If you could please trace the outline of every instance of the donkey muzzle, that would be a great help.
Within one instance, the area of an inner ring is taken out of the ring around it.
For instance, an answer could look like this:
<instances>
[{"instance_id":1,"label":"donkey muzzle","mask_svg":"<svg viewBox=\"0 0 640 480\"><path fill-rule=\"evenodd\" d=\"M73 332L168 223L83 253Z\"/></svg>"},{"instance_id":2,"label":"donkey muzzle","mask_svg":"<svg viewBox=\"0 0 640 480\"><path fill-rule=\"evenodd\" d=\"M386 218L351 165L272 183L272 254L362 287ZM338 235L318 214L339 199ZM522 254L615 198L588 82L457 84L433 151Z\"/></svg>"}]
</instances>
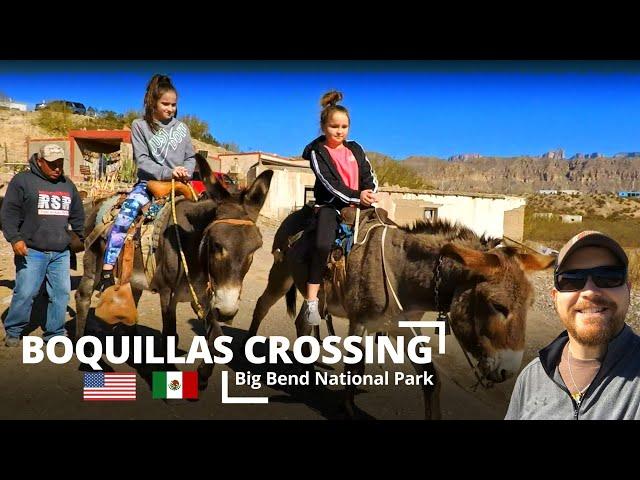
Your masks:
<instances>
[{"instance_id":1,"label":"donkey muzzle","mask_svg":"<svg viewBox=\"0 0 640 480\"><path fill-rule=\"evenodd\" d=\"M493 382L498 383L503 382L509 378L517 374L521 365L524 351L520 350L501 349L496 351L494 355L490 357L484 357L479 364L479 368L486 377Z\"/></svg>"},{"instance_id":2,"label":"donkey muzzle","mask_svg":"<svg viewBox=\"0 0 640 480\"><path fill-rule=\"evenodd\" d=\"M239 308L239 304L241 289L240 287L218 287L216 290L211 302L212 308L217 309L222 316L231 317L235 316Z\"/></svg>"}]
</instances>

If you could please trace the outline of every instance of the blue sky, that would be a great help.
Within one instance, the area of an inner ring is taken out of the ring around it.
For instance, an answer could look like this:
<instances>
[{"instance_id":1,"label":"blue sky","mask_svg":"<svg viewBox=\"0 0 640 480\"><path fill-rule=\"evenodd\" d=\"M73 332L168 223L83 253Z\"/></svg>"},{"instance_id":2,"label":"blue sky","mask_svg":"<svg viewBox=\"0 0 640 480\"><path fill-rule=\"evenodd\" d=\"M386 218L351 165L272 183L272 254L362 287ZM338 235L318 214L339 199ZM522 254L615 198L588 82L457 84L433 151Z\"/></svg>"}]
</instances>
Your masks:
<instances>
[{"instance_id":1,"label":"blue sky","mask_svg":"<svg viewBox=\"0 0 640 480\"><path fill-rule=\"evenodd\" d=\"M447 157L462 153L479 153L486 156L538 155L552 149L563 148L567 154L599 152L608 155L629 151L640 151L640 62L591 62L387 61L58 61L0 61L0 92L32 107L37 102L59 98L81 102L95 108L120 112L141 108L146 83L153 73L165 73L171 76L179 92L179 113L196 115L209 123L211 134L220 141L237 143L243 150L259 150L285 155L299 155L305 145L319 133L319 98L328 88L341 90L352 121L350 136L370 151L385 153L399 159L412 155Z\"/></svg>"}]
</instances>

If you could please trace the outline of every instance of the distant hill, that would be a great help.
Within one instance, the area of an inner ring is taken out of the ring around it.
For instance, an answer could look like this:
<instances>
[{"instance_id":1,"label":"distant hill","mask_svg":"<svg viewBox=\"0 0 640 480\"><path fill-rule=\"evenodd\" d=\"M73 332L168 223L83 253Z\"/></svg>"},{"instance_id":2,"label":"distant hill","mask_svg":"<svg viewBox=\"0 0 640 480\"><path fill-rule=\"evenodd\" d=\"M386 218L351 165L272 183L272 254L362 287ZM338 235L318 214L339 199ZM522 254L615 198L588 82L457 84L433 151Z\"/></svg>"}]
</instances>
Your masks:
<instances>
[{"instance_id":1,"label":"distant hill","mask_svg":"<svg viewBox=\"0 0 640 480\"><path fill-rule=\"evenodd\" d=\"M592 193L640 189L640 157L612 158L584 158L568 160L536 157L523 157L507 158L493 157L471 158L461 162L452 162L432 157L413 156L399 162L404 165L413 168L437 189L520 194L537 192L542 189L569 189Z\"/></svg>"},{"instance_id":2,"label":"distant hill","mask_svg":"<svg viewBox=\"0 0 640 480\"><path fill-rule=\"evenodd\" d=\"M28 159L28 147L27 138L49 138L58 136L46 131L34 122L38 112L24 112L12 110L0 109L0 162L26 162ZM192 138L194 150L207 150L210 156L222 153L231 153L222 147L215 146Z\"/></svg>"}]
</instances>

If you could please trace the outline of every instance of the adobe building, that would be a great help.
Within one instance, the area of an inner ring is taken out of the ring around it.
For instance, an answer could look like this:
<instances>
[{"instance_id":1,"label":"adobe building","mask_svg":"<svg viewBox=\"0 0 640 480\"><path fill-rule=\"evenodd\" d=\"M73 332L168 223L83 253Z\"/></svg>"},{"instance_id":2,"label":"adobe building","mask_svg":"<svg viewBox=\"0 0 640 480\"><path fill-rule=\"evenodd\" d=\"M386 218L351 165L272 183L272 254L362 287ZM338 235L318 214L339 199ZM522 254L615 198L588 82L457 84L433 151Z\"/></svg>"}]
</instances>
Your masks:
<instances>
[{"instance_id":1,"label":"adobe building","mask_svg":"<svg viewBox=\"0 0 640 480\"><path fill-rule=\"evenodd\" d=\"M122 150L123 156L131 158L132 154L131 143L131 132L127 130L70 130L67 137L38 138L28 139L28 154L29 158L45 144L52 143L59 145L64 151L66 158L64 166L65 174L75 182L84 180L87 171L86 169L91 167L90 163L84 160L83 152L87 151L108 154Z\"/></svg>"}]
</instances>

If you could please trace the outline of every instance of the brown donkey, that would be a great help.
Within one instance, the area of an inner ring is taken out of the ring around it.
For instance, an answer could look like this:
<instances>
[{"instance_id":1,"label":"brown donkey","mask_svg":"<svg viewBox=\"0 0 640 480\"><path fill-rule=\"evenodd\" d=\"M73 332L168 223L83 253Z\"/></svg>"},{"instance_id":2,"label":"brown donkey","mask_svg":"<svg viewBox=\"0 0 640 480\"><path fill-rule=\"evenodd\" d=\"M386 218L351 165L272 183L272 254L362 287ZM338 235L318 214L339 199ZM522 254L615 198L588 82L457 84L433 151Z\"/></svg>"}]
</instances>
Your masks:
<instances>
[{"instance_id":1,"label":"brown donkey","mask_svg":"<svg viewBox=\"0 0 640 480\"><path fill-rule=\"evenodd\" d=\"M222 332L219 322L229 322L238 312L243 280L251 265L254 252L262 246L262 237L256 222L269 190L273 170L264 171L245 191L232 194L216 181L205 159L196 154L199 169L206 185L206 194L197 202L181 199L176 200L176 214L180 240L186 259L190 280L196 293L199 303L206 312L205 325L209 346L213 349L213 342ZM163 325L162 336L165 349L167 336L176 336L176 307L178 302L190 302L194 305L183 266L181 262L175 228L171 217L160 236L159 244L155 256L157 269L149 286L143 270L141 253L136 249L131 284L136 305L144 289L160 293L161 310ZM93 291L99 280L99 273L102 267L105 242L101 237L84 253L84 273L76 293L77 314L76 337L83 336ZM205 389L214 366L203 362L198 367L199 389ZM97 202L88 212L85 232L87 237L94 226L99 205Z\"/></svg>"},{"instance_id":2,"label":"brown donkey","mask_svg":"<svg viewBox=\"0 0 640 480\"><path fill-rule=\"evenodd\" d=\"M553 264L555 257L523 253L512 247L499 247L500 239L480 237L466 227L442 221L430 223L420 222L414 227L374 227L381 223L379 215L375 221L361 223L358 241L347 258L346 277L341 297L349 301L340 302L336 293L328 293L326 303L328 313L349 319L348 334L360 336L379 331L399 331L397 322L405 317L418 320L425 311L449 311L452 331L464 348L478 361L477 369L482 379L500 383L517 373L523 357L527 311L533 300L533 289L524 272L546 269ZM307 265L303 259L303 242L294 243L289 249L283 242L288 233L278 231L272 251L281 250L285 256L276 255L265 291L257 301L249 334L255 335L263 318L276 301L286 294L289 315L295 314L296 288L302 292L306 289ZM413 364L419 374L425 371L433 376L434 386L423 385L426 419L440 419L439 398L440 383L433 363L424 365ZM355 414L354 398L355 385L346 389L345 406L349 415ZM296 326L298 336L310 334L311 329L298 314ZM281 229L300 223L301 212L294 212L291 218L284 221ZM354 365L345 365L345 369L353 374L364 374L364 361ZM319 297L322 311L325 296L321 290ZM394 292L403 308L402 313L393 297ZM385 238L383 266L382 245L383 234Z\"/></svg>"}]
</instances>

